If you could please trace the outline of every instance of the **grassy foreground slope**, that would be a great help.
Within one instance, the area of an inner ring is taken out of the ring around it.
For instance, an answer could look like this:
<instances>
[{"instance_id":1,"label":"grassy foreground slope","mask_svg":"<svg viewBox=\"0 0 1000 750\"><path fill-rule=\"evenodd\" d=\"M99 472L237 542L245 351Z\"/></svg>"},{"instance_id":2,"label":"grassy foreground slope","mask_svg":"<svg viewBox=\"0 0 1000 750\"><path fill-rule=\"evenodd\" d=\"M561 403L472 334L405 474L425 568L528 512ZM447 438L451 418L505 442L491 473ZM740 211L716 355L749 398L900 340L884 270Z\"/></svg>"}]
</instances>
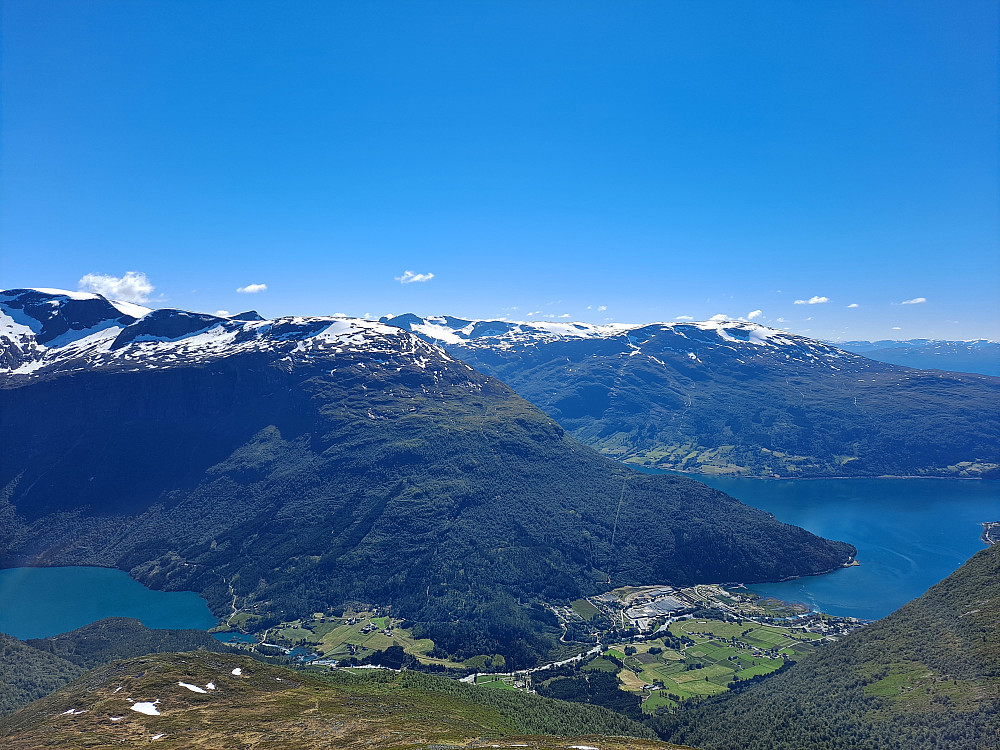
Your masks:
<instances>
[{"instance_id":1,"label":"grassy foreground slope","mask_svg":"<svg viewBox=\"0 0 1000 750\"><path fill-rule=\"evenodd\" d=\"M230 650L205 631L188 630L149 629L133 618L106 618L76 630L51 637L22 641L0 632L0 715L7 714L49 693L76 678L87 669L118 659L168 651L186 651L198 649L222 652Z\"/></svg>"},{"instance_id":2,"label":"grassy foreground slope","mask_svg":"<svg viewBox=\"0 0 1000 750\"><path fill-rule=\"evenodd\" d=\"M660 736L714 750L738 747L748 750L770 750L884 748L975 750L1000 747L1000 544L976 554L955 573L891 615L822 650L779 675L739 693L707 701L702 706L657 719Z\"/></svg>"},{"instance_id":3,"label":"grassy foreground slope","mask_svg":"<svg viewBox=\"0 0 1000 750\"><path fill-rule=\"evenodd\" d=\"M45 747L87 748L144 746L154 739L161 748L365 748L494 747L565 748L578 745L647 750L671 747L652 740L652 733L645 727L605 709L460 684L447 679L414 673L367 670L309 673L265 665L242 656L200 653L158 655L123 661L94 670L72 684L0 721L0 744L11 750ZM156 710L156 716L134 709Z\"/></svg>"}]
</instances>

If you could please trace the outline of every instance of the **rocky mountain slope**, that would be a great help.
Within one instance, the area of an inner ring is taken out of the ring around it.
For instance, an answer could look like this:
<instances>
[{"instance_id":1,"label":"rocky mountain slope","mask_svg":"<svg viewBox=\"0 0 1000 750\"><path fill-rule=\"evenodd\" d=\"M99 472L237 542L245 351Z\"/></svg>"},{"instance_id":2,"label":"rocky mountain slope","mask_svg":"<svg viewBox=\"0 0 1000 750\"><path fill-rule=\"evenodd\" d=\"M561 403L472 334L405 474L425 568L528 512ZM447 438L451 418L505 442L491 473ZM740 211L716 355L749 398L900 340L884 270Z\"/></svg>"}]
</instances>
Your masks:
<instances>
[{"instance_id":1,"label":"rocky mountain slope","mask_svg":"<svg viewBox=\"0 0 1000 750\"><path fill-rule=\"evenodd\" d=\"M915 370L881 363L825 343L750 323L735 321L638 325L599 325L553 322L470 321L446 317L422 318L410 314L382 320L437 343L485 373L499 378L542 409L579 440L614 458L657 469L770 477L881 476L1000 477L1000 379L979 375Z\"/></svg>"},{"instance_id":2,"label":"rocky mountain slope","mask_svg":"<svg viewBox=\"0 0 1000 750\"><path fill-rule=\"evenodd\" d=\"M242 656L198 653L159 655L119 662L93 671L70 685L0 721L0 743L7 749L136 747L193 748L236 750L244 748L404 748L517 747L544 750L599 747L608 750L667 750L674 746L654 741L648 729L606 709L541 698L520 693L464 685L447 679L414 673L359 670L310 674L262 664Z\"/></svg>"},{"instance_id":3,"label":"rocky mountain slope","mask_svg":"<svg viewBox=\"0 0 1000 750\"><path fill-rule=\"evenodd\" d=\"M942 747L965 750L1000 747L1000 545L995 545L975 555L955 573L891 615L848 636L780 674L739 693L708 701L696 708L663 718L659 728L664 737L719 750L738 747L754 750L794 750L819 747L840 750L862 747L877 750L902 747L918 750Z\"/></svg>"},{"instance_id":4,"label":"rocky mountain slope","mask_svg":"<svg viewBox=\"0 0 1000 750\"><path fill-rule=\"evenodd\" d=\"M540 600L572 599L620 584L774 580L831 570L853 558L854 548L819 538L687 478L642 475L592 452L503 384L397 326L336 318L220 318L174 310L157 310L136 318L97 296L14 290L0 297L7 371L0 392L0 566L88 564L119 567L154 588L199 590L219 616L243 611L260 627L354 601L389 606L446 655L502 654L512 666L531 664L549 649L560 630Z\"/></svg>"}]
</instances>

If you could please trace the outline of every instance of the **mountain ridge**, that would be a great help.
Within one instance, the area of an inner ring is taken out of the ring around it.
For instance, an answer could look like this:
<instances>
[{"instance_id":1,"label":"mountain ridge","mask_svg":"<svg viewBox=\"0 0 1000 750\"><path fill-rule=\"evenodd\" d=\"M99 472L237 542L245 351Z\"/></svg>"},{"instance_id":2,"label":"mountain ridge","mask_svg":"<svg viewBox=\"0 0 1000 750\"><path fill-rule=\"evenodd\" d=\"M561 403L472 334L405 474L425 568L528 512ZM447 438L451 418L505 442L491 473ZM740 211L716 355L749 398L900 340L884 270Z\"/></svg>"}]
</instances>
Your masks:
<instances>
[{"instance_id":1,"label":"mountain ridge","mask_svg":"<svg viewBox=\"0 0 1000 750\"><path fill-rule=\"evenodd\" d=\"M1000 419L994 407L1000 396L1000 379L983 375L925 371L882 363L828 344L744 321L716 321L605 326L556 322L470 321L442 316L426 318L410 314L381 319L435 342L478 369L503 380L583 442L616 459L651 468L678 472L770 477L929 476L1000 478Z\"/></svg>"},{"instance_id":2,"label":"mountain ridge","mask_svg":"<svg viewBox=\"0 0 1000 750\"><path fill-rule=\"evenodd\" d=\"M218 616L237 606L263 628L289 616L308 615L354 601L391 607L448 655L503 654L510 664L531 665L545 654L561 631L541 601L578 597L608 584L772 580L828 571L854 559L853 546L819 538L687 478L643 475L592 452L502 383L402 329L370 321L318 318L237 321L157 311L132 324L111 326L54 349L30 347L30 335L6 345L35 353L0 382L0 519L0 566L88 564L119 567L153 588L199 590Z\"/></svg>"}]
</instances>

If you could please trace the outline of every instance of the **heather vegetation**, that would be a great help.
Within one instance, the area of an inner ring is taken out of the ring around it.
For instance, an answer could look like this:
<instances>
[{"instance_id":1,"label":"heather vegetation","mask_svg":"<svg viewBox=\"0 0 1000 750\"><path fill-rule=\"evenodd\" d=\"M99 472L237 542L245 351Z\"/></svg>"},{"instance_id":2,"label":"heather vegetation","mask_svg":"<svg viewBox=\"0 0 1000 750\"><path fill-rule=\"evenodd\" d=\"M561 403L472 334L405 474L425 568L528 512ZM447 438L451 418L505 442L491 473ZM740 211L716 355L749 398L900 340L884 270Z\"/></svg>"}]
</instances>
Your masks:
<instances>
[{"instance_id":1,"label":"heather vegetation","mask_svg":"<svg viewBox=\"0 0 1000 750\"><path fill-rule=\"evenodd\" d=\"M160 652L201 650L224 651L228 648L204 631L154 629L146 628L137 620L126 618L108 618L73 631L52 637L22 641L0 632L0 715L11 712L73 680L86 670L119 659Z\"/></svg>"},{"instance_id":2,"label":"heather vegetation","mask_svg":"<svg viewBox=\"0 0 1000 750\"><path fill-rule=\"evenodd\" d=\"M91 671L82 678L0 722L0 744L11 750L44 747L115 746L146 746L155 737L163 747L252 747L265 745L296 748L451 747L502 741L546 750L576 745L597 746L611 750L666 748L647 727L604 708L567 703L519 693L461 684L445 678L408 672L396 673L377 670L303 672L262 664L237 654L163 654L119 662ZM134 711L128 697L156 708L154 716Z\"/></svg>"}]
</instances>

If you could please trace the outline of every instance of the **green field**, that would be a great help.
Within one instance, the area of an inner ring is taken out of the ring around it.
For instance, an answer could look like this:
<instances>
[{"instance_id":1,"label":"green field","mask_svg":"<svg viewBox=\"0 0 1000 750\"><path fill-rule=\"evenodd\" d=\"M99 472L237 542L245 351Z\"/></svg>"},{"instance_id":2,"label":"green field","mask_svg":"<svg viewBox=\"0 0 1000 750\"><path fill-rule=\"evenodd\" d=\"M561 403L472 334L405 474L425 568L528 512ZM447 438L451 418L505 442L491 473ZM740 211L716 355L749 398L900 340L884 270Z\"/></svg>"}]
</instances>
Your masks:
<instances>
[{"instance_id":1,"label":"green field","mask_svg":"<svg viewBox=\"0 0 1000 750\"><path fill-rule=\"evenodd\" d=\"M784 663L783 655L794 661L814 650L813 642L821 636L787 627L763 625L746 620L743 624L713 620L684 620L670 625L670 635L691 640L681 649L670 648L667 641L660 639L637 643L612 645L603 656L614 656L626 666L617 672L624 690L649 694L643 704L643 711L650 713L696 696L710 696L725 692L733 682L771 673L779 669ZM588 663L583 669L609 671L617 667L609 659L600 657ZM636 649L636 654L625 656L626 645ZM661 648L660 653L650 654L650 648ZM663 685L660 690L649 690L653 685Z\"/></svg>"},{"instance_id":2,"label":"green field","mask_svg":"<svg viewBox=\"0 0 1000 750\"><path fill-rule=\"evenodd\" d=\"M514 685L500 677L489 675L481 675L476 678L476 683L478 686L496 689L516 691L519 690Z\"/></svg>"},{"instance_id":3,"label":"green field","mask_svg":"<svg viewBox=\"0 0 1000 750\"><path fill-rule=\"evenodd\" d=\"M600 611L595 606L585 599L579 599L571 603L571 607L576 614L586 621L592 620Z\"/></svg>"},{"instance_id":4,"label":"green field","mask_svg":"<svg viewBox=\"0 0 1000 750\"><path fill-rule=\"evenodd\" d=\"M394 645L402 646L405 651L425 663L434 663L452 667L461 667L462 665L428 656L435 644L429 639L415 639L410 631L399 627L399 622L388 617L372 617L372 612L346 612L343 617L329 617L317 619L296 621L270 630L273 634L292 643L303 641L314 648L326 658L338 659L353 656L362 658L375 651L384 650ZM377 626L375 630L364 634L362 630L371 625ZM387 637L383 631L388 628L393 634ZM353 624L347 624L352 619L357 621Z\"/></svg>"},{"instance_id":5,"label":"green field","mask_svg":"<svg viewBox=\"0 0 1000 750\"><path fill-rule=\"evenodd\" d=\"M583 667L583 671L595 671L618 672L619 667L611 661L598 657L591 661Z\"/></svg>"}]
</instances>

